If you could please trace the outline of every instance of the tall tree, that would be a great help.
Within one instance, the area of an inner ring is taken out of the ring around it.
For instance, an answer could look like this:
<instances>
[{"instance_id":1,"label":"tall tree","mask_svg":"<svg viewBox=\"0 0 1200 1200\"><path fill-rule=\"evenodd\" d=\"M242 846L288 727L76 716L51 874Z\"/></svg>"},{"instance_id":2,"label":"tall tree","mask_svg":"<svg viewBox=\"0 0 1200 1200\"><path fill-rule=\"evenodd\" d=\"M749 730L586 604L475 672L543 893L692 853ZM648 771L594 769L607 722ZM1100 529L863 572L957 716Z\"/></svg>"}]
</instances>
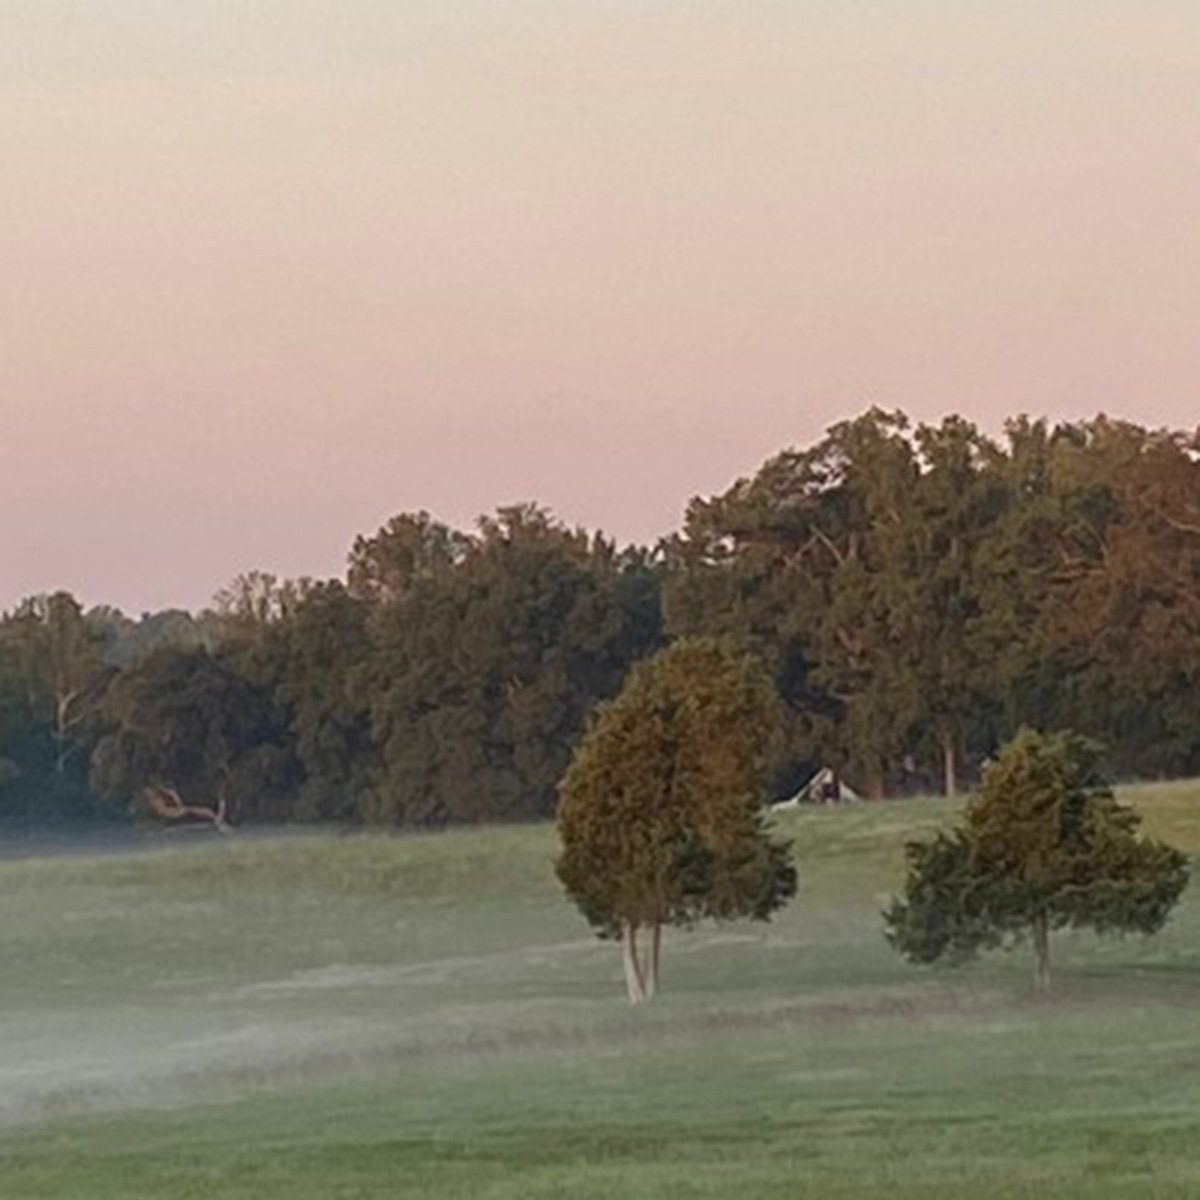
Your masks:
<instances>
[{"instance_id":1,"label":"tall tree","mask_svg":"<svg viewBox=\"0 0 1200 1200\"><path fill-rule=\"evenodd\" d=\"M932 742L933 756L940 758L943 791L955 795L961 760L980 756L993 749L994 701L1000 683L994 663L1015 631L1006 627L1002 639L996 636L998 614L989 613L993 590L988 547L1006 513L1002 450L960 417L948 417L939 426L921 425L914 433L921 463L908 529L908 552L889 564L889 577L897 593L895 608L910 606L911 673L919 688L919 716L915 724L916 744Z\"/></svg>"},{"instance_id":2,"label":"tall tree","mask_svg":"<svg viewBox=\"0 0 1200 1200\"><path fill-rule=\"evenodd\" d=\"M95 715L113 671L104 660L104 639L87 621L76 599L63 592L30 598L0 619L0 735L5 739L0 751L20 771L8 795L9 806L22 806L27 820L36 821L91 814L92 800L87 787L86 758L95 733Z\"/></svg>"},{"instance_id":3,"label":"tall tree","mask_svg":"<svg viewBox=\"0 0 1200 1200\"><path fill-rule=\"evenodd\" d=\"M753 479L740 481L723 496L690 504L683 534L669 545L665 603L669 631L675 635L700 634L738 636L772 664L781 692L792 708L793 748L803 757L857 773L869 795L882 795L886 772L902 759L922 701L913 666L918 649L914 624L918 614L904 575L916 524L915 489L920 467L904 415L873 409L857 419L837 425L815 447L787 451L767 462Z\"/></svg>"},{"instance_id":4,"label":"tall tree","mask_svg":"<svg viewBox=\"0 0 1200 1200\"><path fill-rule=\"evenodd\" d=\"M1061 513L1052 601L1043 607L1037 631L1058 679L1055 716L1109 742L1121 768L1134 773L1185 773L1200 769L1200 731L1193 717L1195 689L1200 685L1200 475L1196 439L1098 418L1095 422L1061 429L1055 445L1054 480Z\"/></svg>"},{"instance_id":5,"label":"tall tree","mask_svg":"<svg viewBox=\"0 0 1200 1200\"><path fill-rule=\"evenodd\" d=\"M471 544L469 537L453 529L422 511L395 515L371 537L360 536L355 541L350 552L347 581L348 590L353 597L376 605L392 604L407 599L418 585L442 579L461 563Z\"/></svg>"},{"instance_id":6,"label":"tall tree","mask_svg":"<svg viewBox=\"0 0 1200 1200\"><path fill-rule=\"evenodd\" d=\"M216 628L218 638L253 637L272 624L287 618L315 585L310 578L282 579L270 572L253 570L239 575L214 595L211 606L204 618Z\"/></svg>"},{"instance_id":7,"label":"tall tree","mask_svg":"<svg viewBox=\"0 0 1200 1200\"><path fill-rule=\"evenodd\" d=\"M294 813L300 820L359 820L378 760L371 730L369 699L362 681L370 674L375 645L370 631L368 606L350 595L341 583L331 582L313 586L287 617L271 627L264 650L272 665L268 673L277 703L285 714L296 757L304 776Z\"/></svg>"},{"instance_id":8,"label":"tall tree","mask_svg":"<svg viewBox=\"0 0 1200 1200\"><path fill-rule=\"evenodd\" d=\"M67 592L29 598L4 620L1 634L22 676L31 712L43 713L50 727L54 745L54 772L63 777L70 759L79 746L79 732L109 675L104 662L102 638L86 619L78 602Z\"/></svg>"},{"instance_id":9,"label":"tall tree","mask_svg":"<svg viewBox=\"0 0 1200 1200\"><path fill-rule=\"evenodd\" d=\"M660 636L657 587L643 557L620 554L604 539L566 528L535 505L507 508L482 521L456 565L413 581L406 595L373 607L374 656L364 679L380 758L370 815L383 823L423 824L546 816L553 810L556 785L592 705L617 691L630 663L656 647Z\"/></svg>"},{"instance_id":10,"label":"tall tree","mask_svg":"<svg viewBox=\"0 0 1200 1200\"><path fill-rule=\"evenodd\" d=\"M762 819L774 735L778 730L778 700L768 677L756 665L713 640L683 640L636 667L618 697L602 706L563 778L557 820L563 848L556 869L569 895L600 936L621 939L628 995L634 1004L653 997L658 987L662 926L687 925L703 917L765 919L794 895L797 881L788 846L771 838ZM650 946L639 948L638 934L648 930Z\"/></svg>"}]
</instances>

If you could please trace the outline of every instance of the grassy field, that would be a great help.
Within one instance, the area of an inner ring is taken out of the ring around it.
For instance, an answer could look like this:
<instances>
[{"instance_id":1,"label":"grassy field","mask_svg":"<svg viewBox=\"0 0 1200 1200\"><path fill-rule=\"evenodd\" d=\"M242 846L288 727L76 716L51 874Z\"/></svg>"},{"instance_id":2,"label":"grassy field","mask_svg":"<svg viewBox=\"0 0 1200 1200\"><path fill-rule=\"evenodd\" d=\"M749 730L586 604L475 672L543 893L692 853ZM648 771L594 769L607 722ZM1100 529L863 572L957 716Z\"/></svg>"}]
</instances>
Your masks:
<instances>
[{"instance_id":1,"label":"grassy field","mask_svg":"<svg viewBox=\"0 0 1200 1200\"><path fill-rule=\"evenodd\" d=\"M1055 1000L1033 1002L1026 954L994 958L957 971L912 969L882 943L878 910L900 878L902 841L951 818L946 803L917 801L787 815L803 877L799 901L771 925L711 927L668 937L661 1001L637 1012L625 1005L616 949L596 941L561 897L550 871L554 834L547 828L482 830L414 838L250 837L137 851L0 860L0 1198L346 1200L354 1197L587 1198L629 1197L1018 1198L1200 1197L1200 887L1157 939L1103 942L1081 935L1057 939ZM1153 831L1200 855L1200 785L1172 785L1130 792Z\"/></svg>"}]
</instances>

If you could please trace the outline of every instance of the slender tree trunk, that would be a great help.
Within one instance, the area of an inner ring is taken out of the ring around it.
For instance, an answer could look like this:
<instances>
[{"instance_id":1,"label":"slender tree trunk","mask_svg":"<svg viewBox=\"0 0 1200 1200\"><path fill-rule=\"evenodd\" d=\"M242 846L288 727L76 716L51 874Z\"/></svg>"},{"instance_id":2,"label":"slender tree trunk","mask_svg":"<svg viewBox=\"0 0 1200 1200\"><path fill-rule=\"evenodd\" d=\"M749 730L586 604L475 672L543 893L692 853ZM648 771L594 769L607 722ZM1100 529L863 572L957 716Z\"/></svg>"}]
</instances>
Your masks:
<instances>
[{"instance_id":1,"label":"slender tree trunk","mask_svg":"<svg viewBox=\"0 0 1200 1200\"><path fill-rule=\"evenodd\" d=\"M885 798L885 786L882 772L873 772L867 778L865 784L865 793L868 799L873 800L881 800Z\"/></svg>"},{"instance_id":2,"label":"slender tree trunk","mask_svg":"<svg viewBox=\"0 0 1200 1200\"><path fill-rule=\"evenodd\" d=\"M655 920L652 930L652 936L644 975L645 981L645 998L650 1001L656 996L659 989L662 934L662 920Z\"/></svg>"},{"instance_id":3,"label":"slender tree trunk","mask_svg":"<svg viewBox=\"0 0 1200 1200\"><path fill-rule=\"evenodd\" d=\"M1034 916L1032 923L1032 933L1035 956L1034 985L1035 993L1040 996L1048 995L1050 988L1049 931L1047 914L1042 910Z\"/></svg>"},{"instance_id":4,"label":"slender tree trunk","mask_svg":"<svg viewBox=\"0 0 1200 1200\"><path fill-rule=\"evenodd\" d=\"M622 948L626 987L630 1004L640 1004L646 1000L646 988L638 955L637 938L637 926L635 922L625 921L622 928Z\"/></svg>"},{"instance_id":5,"label":"slender tree trunk","mask_svg":"<svg viewBox=\"0 0 1200 1200\"><path fill-rule=\"evenodd\" d=\"M81 689L73 689L64 693L56 693L56 707L54 733L56 748L55 769L57 774L64 775L67 762L74 748L70 743L71 731L83 720L83 713L72 712L72 706L81 696Z\"/></svg>"},{"instance_id":6,"label":"slender tree trunk","mask_svg":"<svg viewBox=\"0 0 1200 1200\"><path fill-rule=\"evenodd\" d=\"M942 741L944 792L946 797L951 798L955 796L957 791L956 768L956 760L954 739L951 734L944 734Z\"/></svg>"},{"instance_id":7,"label":"slender tree trunk","mask_svg":"<svg viewBox=\"0 0 1200 1200\"><path fill-rule=\"evenodd\" d=\"M64 775L68 754L67 741L68 719L69 707L74 697L74 692L66 695L60 694L56 696L56 708L54 734L54 738L56 745L55 770L58 775Z\"/></svg>"}]
</instances>

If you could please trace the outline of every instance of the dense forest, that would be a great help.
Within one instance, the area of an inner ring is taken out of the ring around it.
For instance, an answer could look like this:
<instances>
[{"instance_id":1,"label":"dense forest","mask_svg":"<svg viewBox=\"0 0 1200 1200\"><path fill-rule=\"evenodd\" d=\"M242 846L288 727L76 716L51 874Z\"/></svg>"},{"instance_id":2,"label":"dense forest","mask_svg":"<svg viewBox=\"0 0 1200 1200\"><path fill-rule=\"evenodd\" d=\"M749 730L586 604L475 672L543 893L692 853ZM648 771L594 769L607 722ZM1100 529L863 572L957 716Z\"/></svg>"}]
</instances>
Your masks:
<instances>
[{"instance_id":1,"label":"dense forest","mask_svg":"<svg viewBox=\"0 0 1200 1200\"><path fill-rule=\"evenodd\" d=\"M329 822L409 826L544 817L593 706L615 695L631 666L679 635L723 636L763 657L787 706L787 735L778 752L777 794L784 795L825 764L870 796L959 788L1022 725L1075 729L1105 744L1111 771L1126 778L1200 773L1200 434L1148 430L1110 418L1056 426L1021 416L992 439L959 417L915 427L900 413L872 409L806 448L785 450L721 495L691 500L682 529L653 548L620 548L601 535L565 527L537 504L503 508L463 533L422 512L402 514L353 544L342 580L281 580L260 571L233 580L203 613L159 612L134 619L104 606L85 611L69 593L32 597L0 617L0 820L25 823L118 817L155 807L167 817L195 807L237 822Z\"/></svg>"}]
</instances>

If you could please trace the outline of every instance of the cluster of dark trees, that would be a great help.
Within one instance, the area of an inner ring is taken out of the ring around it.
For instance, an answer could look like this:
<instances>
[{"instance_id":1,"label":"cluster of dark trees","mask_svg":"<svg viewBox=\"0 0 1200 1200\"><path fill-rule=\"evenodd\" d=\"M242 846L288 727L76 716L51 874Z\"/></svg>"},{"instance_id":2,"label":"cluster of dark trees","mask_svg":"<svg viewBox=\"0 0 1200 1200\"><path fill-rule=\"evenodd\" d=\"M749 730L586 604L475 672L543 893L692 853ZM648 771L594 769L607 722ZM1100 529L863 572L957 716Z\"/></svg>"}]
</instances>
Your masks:
<instances>
[{"instance_id":1,"label":"cluster of dark trees","mask_svg":"<svg viewBox=\"0 0 1200 1200\"><path fill-rule=\"evenodd\" d=\"M691 502L683 532L666 547L665 604L669 631L745 638L768 659L793 716L793 761L822 760L848 773L869 795L939 783L947 793L1023 726L1076 729L1108 746L1112 771L1126 777L1194 774L1200 763L1200 435L1148 430L1107 418L1055 427L1022 417L1008 423L1002 440L991 439L959 417L913 429L902 414L875 410L835 427L817 445L781 454L721 496Z\"/></svg>"},{"instance_id":2,"label":"cluster of dark trees","mask_svg":"<svg viewBox=\"0 0 1200 1200\"><path fill-rule=\"evenodd\" d=\"M0 812L24 819L130 811L148 794L198 810L219 807L235 821L326 821L421 825L545 816L553 811L556 787L587 715L598 699L616 693L630 665L662 643L658 576L647 555L564 527L536 506L518 506L482 520L472 535L454 531L423 513L402 515L354 545L345 582L281 581L260 572L236 579L203 615L162 614L134 622L109 609L84 613L69 594L31 599L0 620Z\"/></svg>"},{"instance_id":3,"label":"cluster of dark trees","mask_svg":"<svg viewBox=\"0 0 1200 1200\"><path fill-rule=\"evenodd\" d=\"M1108 745L1112 770L1129 777L1200 771L1200 440L1107 419L1057 426L1020 417L996 440L959 418L913 428L902 414L871 410L804 449L787 450L721 495L691 501L682 530L653 549L619 548L601 536L567 528L534 504L503 509L465 534L420 513L402 515L353 546L344 580L282 581L258 572L236 579L202 615L168 611L133 620L112 609L83 610L69 594L32 598L0 618L0 818L32 820L126 812L148 792L191 806L220 805L238 821L304 820L417 825L550 815L562 775L594 706L616 695L632 666L681 636L725 637L764 661L785 705L773 785L782 795L817 765L829 765L870 795L954 787L1022 725L1076 729Z\"/></svg>"}]
</instances>

